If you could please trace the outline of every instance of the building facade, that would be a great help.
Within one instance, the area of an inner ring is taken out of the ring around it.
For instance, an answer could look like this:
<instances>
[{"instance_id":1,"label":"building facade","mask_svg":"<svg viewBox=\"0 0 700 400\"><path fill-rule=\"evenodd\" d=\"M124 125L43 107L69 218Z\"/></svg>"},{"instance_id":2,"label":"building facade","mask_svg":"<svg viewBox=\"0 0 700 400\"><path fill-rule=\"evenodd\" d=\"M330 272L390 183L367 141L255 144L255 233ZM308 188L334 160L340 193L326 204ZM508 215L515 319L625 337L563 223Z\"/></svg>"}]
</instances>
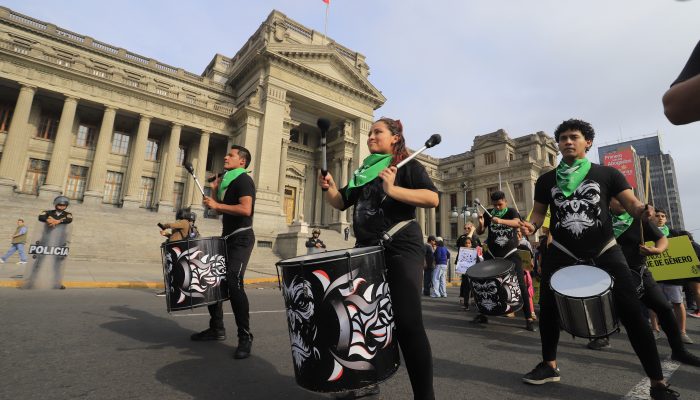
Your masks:
<instances>
[{"instance_id":1,"label":"building facade","mask_svg":"<svg viewBox=\"0 0 700 400\"><path fill-rule=\"evenodd\" d=\"M332 124L328 136L328 168L338 182L346 182L368 153L364 138L374 118L373 112L387 100L371 83L365 57L300 24L274 10L233 58L216 53L203 73L199 75L4 8L0 6L0 198L7 200L23 195L51 199L60 193L86 205L118 211L171 213L183 205L201 209L202 194L182 165L190 162L207 195L209 190L205 177L223 170L223 158L231 144L246 146L252 153L251 174L257 186L255 228L260 246L273 246L278 234L301 222L342 231L352 221L349 211L334 210L325 203L316 181L320 168L318 117L329 118ZM531 208L534 182L543 169L556 163L556 143L542 132L514 139L501 130L475 138L470 151L441 159L419 155L441 192L441 208L419 211L418 219L426 233L437 233L446 238L457 238L452 210L471 198L480 197L487 203L488 193L507 181L522 214Z\"/></svg>"},{"instance_id":2,"label":"building facade","mask_svg":"<svg viewBox=\"0 0 700 400\"><path fill-rule=\"evenodd\" d=\"M654 136L622 142L604 146L598 148L599 157L602 161L606 154L630 147L634 149L639 160L638 167L642 173L638 176L644 176L647 164L650 172L650 188L648 196L649 203L666 211L668 215L668 225L675 229L684 229L683 214L680 198L680 194L673 159L670 154L663 153L660 134L658 132Z\"/></svg>"}]
</instances>

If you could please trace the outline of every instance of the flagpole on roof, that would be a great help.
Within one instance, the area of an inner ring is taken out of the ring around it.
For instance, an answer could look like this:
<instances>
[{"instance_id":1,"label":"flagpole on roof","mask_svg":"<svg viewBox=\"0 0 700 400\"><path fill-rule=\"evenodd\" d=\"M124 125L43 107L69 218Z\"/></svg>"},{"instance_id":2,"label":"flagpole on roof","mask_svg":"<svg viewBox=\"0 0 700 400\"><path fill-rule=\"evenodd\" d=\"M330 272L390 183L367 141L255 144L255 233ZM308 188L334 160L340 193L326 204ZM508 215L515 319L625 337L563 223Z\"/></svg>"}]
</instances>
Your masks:
<instances>
[{"instance_id":1,"label":"flagpole on roof","mask_svg":"<svg viewBox=\"0 0 700 400\"><path fill-rule=\"evenodd\" d=\"M328 18L329 12L330 0L322 0L326 5L325 17L324 24L324 34L323 45L325 45L325 41L327 37L327 28Z\"/></svg>"}]
</instances>

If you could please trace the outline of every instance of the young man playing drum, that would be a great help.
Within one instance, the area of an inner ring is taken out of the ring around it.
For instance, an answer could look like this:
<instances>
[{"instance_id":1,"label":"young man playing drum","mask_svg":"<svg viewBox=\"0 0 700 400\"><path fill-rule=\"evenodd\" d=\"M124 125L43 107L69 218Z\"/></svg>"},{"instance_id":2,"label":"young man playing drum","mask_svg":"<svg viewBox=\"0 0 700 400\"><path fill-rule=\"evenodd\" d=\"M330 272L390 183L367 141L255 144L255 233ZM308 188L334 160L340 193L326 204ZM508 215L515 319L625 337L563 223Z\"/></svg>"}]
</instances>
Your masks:
<instances>
[{"instance_id":1,"label":"young man playing drum","mask_svg":"<svg viewBox=\"0 0 700 400\"><path fill-rule=\"evenodd\" d=\"M222 225L223 223L222 237L226 237L227 255L227 280L230 299L238 331L238 346L233 357L240 360L250 356L253 338L249 325L249 305L243 282L245 270L255 243L255 236L252 228L256 190L253 180L246 172L250 162L250 152L245 148L234 144L224 159L225 174L214 182L211 187L215 197L204 197L203 205L223 214ZM225 330L223 320L223 306L221 302L208 306L210 317L210 329L191 335L193 341L225 340Z\"/></svg>"},{"instance_id":2,"label":"young man playing drum","mask_svg":"<svg viewBox=\"0 0 700 400\"><path fill-rule=\"evenodd\" d=\"M700 366L700 358L687 351L683 342L681 332L675 318L672 306L666 299L662 290L646 267L646 256L660 254L668 247L668 238L650 221L643 222L628 214L617 199L613 198L610 203L610 209L612 214L614 235L624 254L626 260L633 273L641 276L642 290L641 299L644 305L656 313L663 329L667 336L669 344L672 350L671 359L690 365ZM590 342L588 347L594 349L609 348L609 339L605 337ZM641 242L654 242L654 246L648 246Z\"/></svg>"},{"instance_id":3,"label":"young man playing drum","mask_svg":"<svg viewBox=\"0 0 700 400\"><path fill-rule=\"evenodd\" d=\"M500 258L506 259L514 263L519 286L523 300L523 311L526 321L526 329L531 332L536 330L530 307L529 293L525 281L520 257L517 251L518 241L517 232L520 225L520 215L513 209L508 208L505 193L501 191L494 191L490 197L493 207L490 212L491 216L483 214L479 216L479 225L476 231L480 236L488 228L487 244L488 249L483 255L485 260ZM472 322L479 323L487 323L488 319L484 314L478 314Z\"/></svg>"},{"instance_id":4,"label":"young man playing drum","mask_svg":"<svg viewBox=\"0 0 700 400\"><path fill-rule=\"evenodd\" d=\"M523 232L527 235L534 234L542 224L548 207L551 211L550 231L553 241L543 262L540 301L540 331L543 361L523 377L523 382L531 384L542 384L561 380L556 358L560 331L557 306L550 282L553 273L561 267L579 264L594 264L608 272L616 280L612 290L616 311L625 327L632 345L651 383L650 393L652 399L674 399L680 397L678 393L670 389L664 379L658 354L651 330L643 314L630 271L621 249L615 242L610 214L608 208L610 199L615 196L632 216L647 221L653 214L653 208L646 206L637 200L623 175L616 169L591 163L586 157L587 151L591 148L595 133L590 124L581 120L571 119L559 125L555 132L555 137L562 155L562 160L556 169L540 176L536 183L533 212L529 222L522 222Z\"/></svg>"}]
</instances>

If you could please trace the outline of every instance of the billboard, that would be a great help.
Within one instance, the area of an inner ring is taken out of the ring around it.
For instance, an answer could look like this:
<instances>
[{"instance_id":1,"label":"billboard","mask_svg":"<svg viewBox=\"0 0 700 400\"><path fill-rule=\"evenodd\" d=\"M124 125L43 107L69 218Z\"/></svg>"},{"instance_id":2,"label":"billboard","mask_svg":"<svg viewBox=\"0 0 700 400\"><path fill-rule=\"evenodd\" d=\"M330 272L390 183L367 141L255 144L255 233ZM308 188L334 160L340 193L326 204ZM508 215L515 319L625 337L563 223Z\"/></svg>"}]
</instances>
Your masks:
<instances>
[{"instance_id":1,"label":"billboard","mask_svg":"<svg viewBox=\"0 0 700 400\"><path fill-rule=\"evenodd\" d=\"M610 166L619 170L625 177L632 188L637 189L637 183L634 159L634 153L631 147L623 149L605 154L603 160L603 165Z\"/></svg>"}]
</instances>

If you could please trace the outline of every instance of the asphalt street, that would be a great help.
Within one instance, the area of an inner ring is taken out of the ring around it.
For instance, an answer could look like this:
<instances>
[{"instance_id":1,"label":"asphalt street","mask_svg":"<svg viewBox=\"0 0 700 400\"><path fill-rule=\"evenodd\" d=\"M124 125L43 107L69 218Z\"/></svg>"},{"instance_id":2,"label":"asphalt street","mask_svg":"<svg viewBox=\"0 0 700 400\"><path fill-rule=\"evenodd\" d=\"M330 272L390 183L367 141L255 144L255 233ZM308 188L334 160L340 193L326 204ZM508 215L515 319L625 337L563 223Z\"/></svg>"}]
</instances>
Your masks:
<instances>
[{"instance_id":1,"label":"asphalt street","mask_svg":"<svg viewBox=\"0 0 700 400\"><path fill-rule=\"evenodd\" d=\"M164 298L154 296L154 289L111 289L25 290L0 287L0 372L0 399L273 399L330 399L329 395L312 393L299 388L295 382L282 297L275 285L266 284L248 287L251 309L251 326L255 337L252 357L246 360L233 360L236 343L233 316L225 315L229 338L222 342L190 342L189 335L208 326L206 308L195 309L193 314L167 314ZM530 399L603 400L645 398L627 394L644 379L642 369L624 334L613 335L611 350L593 351L585 348L585 340L563 335L558 352L563 381L540 386L524 385L519 379L540 361L539 334L525 331L523 318L492 318L487 326L469 323L475 312L462 312L457 303L457 288L450 288L446 299L425 299L423 305L425 323L432 346L437 399ZM682 395L682 399L700 399L700 369L681 365L671 376L670 382ZM412 395L406 370L402 366L393 377L381 385L380 399L411 399ZM688 334L700 343L700 321L688 318ZM666 341L657 341L662 360L671 354ZM700 355L700 345L691 345L690 350Z\"/></svg>"}]
</instances>

